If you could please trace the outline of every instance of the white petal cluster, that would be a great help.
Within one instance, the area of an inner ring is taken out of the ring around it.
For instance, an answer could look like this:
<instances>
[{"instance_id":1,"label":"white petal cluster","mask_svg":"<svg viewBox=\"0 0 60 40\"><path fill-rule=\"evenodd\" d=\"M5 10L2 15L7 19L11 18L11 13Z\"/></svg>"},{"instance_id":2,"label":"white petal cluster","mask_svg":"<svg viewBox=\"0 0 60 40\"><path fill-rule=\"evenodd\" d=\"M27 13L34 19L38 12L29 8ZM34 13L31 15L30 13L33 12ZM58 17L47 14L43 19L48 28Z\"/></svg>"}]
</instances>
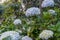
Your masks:
<instances>
[{"instance_id":1,"label":"white petal cluster","mask_svg":"<svg viewBox=\"0 0 60 40\"><path fill-rule=\"evenodd\" d=\"M8 2L8 0L0 0L0 4L5 3L3 2Z\"/></svg>"},{"instance_id":2,"label":"white petal cluster","mask_svg":"<svg viewBox=\"0 0 60 40\"><path fill-rule=\"evenodd\" d=\"M13 23L15 25L22 24L21 20L19 19L15 19Z\"/></svg>"},{"instance_id":3,"label":"white petal cluster","mask_svg":"<svg viewBox=\"0 0 60 40\"><path fill-rule=\"evenodd\" d=\"M2 3L7 0L0 0L0 3Z\"/></svg>"},{"instance_id":4,"label":"white petal cluster","mask_svg":"<svg viewBox=\"0 0 60 40\"><path fill-rule=\"evenodd\" d=\"M53 15L57 15L55 11L55 10L50 9L50 10L47 11Z\"/></svg>"},{"instance_id":5,"label":"white petal cluster","mask_svg":"<svg viewBox=\"0 0 60 40\"><path fill-rule=\"evenodd\" d=\"M53 7L55 5L54 0L44 0L41 5L43 8L46 7Z\"/></svg>"},{"instance_id":6,"label":"white petal cluster","mask_svg":"<svg viewBox=\"0 0 60 40\"><path fill-rule=\"evenodd\" d=\"M28 17L29 16L39 15L41 13L39 8L36 7L32 7L26 10L26 14L24 14Z\"/></svg>"},{"instance_id":7,"label":"white petal cluster","mask_svg":"<svg viewBox=\"0 0 60 40\"><path fill-rule=\"evenodd\" d=\"M31 40L33 39L27 36L25 36L21 39L24 40Z\"/></svg>"},{"instance_id":8,"label":"white petal cluster","mask_svg":"<svg viewBox=\"0 0 60 40\"><path fill-rule=\"evenodd\" d=\"M51 30L44 30L40 33L39 38L43 39L47 39L46 40L51 37L53 37L53 33L54 34Z\"/></svg>"},{"instance_id":9,"label":"white petal cluster","mask_svg":"<svg viewBox=\"0 0 60 40\"><path fill-rule=\"evenodd\" d=\"M1 40L9 36L10 36L12 40L19 40L20 37L21 39L21 37L18 32L12 31L8 31L3 33L2 32L0 39Z\"/></svg>"}]
</instances>

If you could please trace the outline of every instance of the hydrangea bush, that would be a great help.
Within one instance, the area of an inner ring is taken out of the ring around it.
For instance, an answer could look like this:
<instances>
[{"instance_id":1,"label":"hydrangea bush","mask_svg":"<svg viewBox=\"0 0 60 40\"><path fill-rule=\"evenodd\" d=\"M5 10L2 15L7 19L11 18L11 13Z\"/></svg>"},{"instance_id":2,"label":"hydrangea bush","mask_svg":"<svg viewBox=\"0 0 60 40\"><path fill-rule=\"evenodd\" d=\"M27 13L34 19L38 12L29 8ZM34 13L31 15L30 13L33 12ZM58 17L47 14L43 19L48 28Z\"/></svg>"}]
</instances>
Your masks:
<instances>
[{"instance_id":1,"label":"hydrangea bush","mask_svg":"<svg viewBox=\"0 0 60 40\"><path fill-rule=\"evenodd\" d=\"M15 2L10 0L10 1L3 3L0 7L0 16L1 14L0 19L0 24L1 22L0 27L0 40L60 40L60 9L57 5L56 7L54 0L44 0L41 5L42 5L43 9L42 7L42 17L41 14L41 9L40 8L35 6L33 8L32 6L26 9L25 12L23 10L21 6L21 2L19 1Z\"/></svg>"}]
</instances>

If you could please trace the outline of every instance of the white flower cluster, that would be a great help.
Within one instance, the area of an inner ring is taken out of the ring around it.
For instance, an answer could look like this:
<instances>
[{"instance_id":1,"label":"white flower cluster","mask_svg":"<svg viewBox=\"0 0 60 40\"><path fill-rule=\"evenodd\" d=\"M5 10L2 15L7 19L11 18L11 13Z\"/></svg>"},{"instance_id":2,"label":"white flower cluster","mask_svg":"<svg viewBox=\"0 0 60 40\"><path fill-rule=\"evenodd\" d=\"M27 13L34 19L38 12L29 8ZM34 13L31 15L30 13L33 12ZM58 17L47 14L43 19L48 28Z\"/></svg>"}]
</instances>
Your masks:
<instances>
[{"instance_id":1,"label":"white flower cluster","mask_svg":"<svg viewBox=\"0 0 60 40\"><path fill-rule=\"evenodd\" d=\"M3 2L8 2L10 0L0 0L0 4L5 3Z\"/></svg>"},{"instance_id":2,"label":"white flower cluster","mask_svg":"<svg viewBox=\"0 0 60 40\"><path fill-rule=\"evenodd\" d=\"M55 5L54 0L44 0L41 5L43 8L46 7L53 7Z\"/></svg>"},{"instance_id":3,"label":"white flower cluster","mask_svg":"<svg viewBox=\"0 0 60 40\"><path fill-rule=\"evenodd\" d=\"M19 19L15 19L13 23L15 25L22 24L21 20Z\"/></svg>"},{"instance_id":4,"label":"white flower cluster","mask_svg":"<svg viewBox=\"0 0 60 40\"><path fill-rule=\"evenodd\" d=\"M55 10L50 9L50 10L47 11L53 15L57 15L55 11Z\"/></svg>"},{"instance_id":5,"label":"white flower cluster","mask_svg":"<svg viewBox=\"0 0 60 40\"><path fill-rule=\"evenodd\" d=\"M24 14L28 17L29 16L39 15L41 13L39 8L36 7L32 7L26 10L26 14Z\"/></svg>"},{"instance_id":6,"label":"white flower cluster","mask_svg":"<svg viewBox=\"0 0 60 40\"><path fill-rule=\"evenodd\" d=\"M54 34L51 30L44 30L40 33L39 38L43 39L47 39L46 40L51 37L53 37L53 33Z\"/></svg>"},{"instance_id":7,"label":"white flower cluster","mask_svg":"<svg viewBox=\"0 0 60 40\"><path fill-rule=\"evenodd\" d=\"M24 40L31 40L33 39L27 36L25 36L21 39Z\"/></svg>"},{"instance_id":8,"label":"white flower cluster","mask_svg":"<svg viewBox=\"0 0 60 40\"><path fill-rule=\"evenodd\" d=\"M19 40L21 37L18 32L12 31L8 31L3 33L2 32L0 39L1 40L2 40L7 37L10 36L11 38L11 40Z\"/></svg>"}]
</instances>

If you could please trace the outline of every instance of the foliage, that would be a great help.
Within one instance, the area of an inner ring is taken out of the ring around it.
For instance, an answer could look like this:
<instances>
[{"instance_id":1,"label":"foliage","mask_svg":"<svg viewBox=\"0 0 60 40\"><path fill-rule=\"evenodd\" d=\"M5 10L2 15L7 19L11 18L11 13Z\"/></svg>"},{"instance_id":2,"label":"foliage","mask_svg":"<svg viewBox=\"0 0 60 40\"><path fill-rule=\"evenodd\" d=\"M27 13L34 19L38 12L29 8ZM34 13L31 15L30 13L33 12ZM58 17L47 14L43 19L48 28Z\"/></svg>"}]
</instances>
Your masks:
<instances>
[{"instance_id":1,"label":"foliage","mask_svg":"<svg viewBox=\"0 0 60 40\"><path fill-rule=\"evenodd\" d=\"M55 6L52 8L53 7L43 8L43 13L42 18L40 15L36 16L35 14L35 16L27 17L25 16L24 12L20 12L20 9L19 9L21 5L20 2L16 2L18 3L9 3L3 6L5 7L4 12L2 15L2 16L4 19L1 25L0 26L0 31L1 29L0 34L7 31L11 31L14 30L14 31L22 30L22 33L19 33L24 36L27 35L33 38L33 40L42 40L40 39L39 38L39 34L43 31L41 30L49 29L47 30L51 30L55 33L54 34L53 38L48 39L51 40L60 40L59 36L60 38L60 8L59 8L56 6ZM22 20L22 24L20 25L14 25L13 22L16 18L17 20L17 18ZM51 15L49 12L46 12L50 9L54 9L56 11L57 15L53 15L55 16ZM18 16L15 18L13 17ZM0 10L1 12L1 8ZM16 11L16 15L15 13ZM0 15L1 15L1 14L0 13ZM17 29L18 29L19 30L17 30ZM4 40L5 40L5 39L4 38Z\"/></svg>"}]
</instances>

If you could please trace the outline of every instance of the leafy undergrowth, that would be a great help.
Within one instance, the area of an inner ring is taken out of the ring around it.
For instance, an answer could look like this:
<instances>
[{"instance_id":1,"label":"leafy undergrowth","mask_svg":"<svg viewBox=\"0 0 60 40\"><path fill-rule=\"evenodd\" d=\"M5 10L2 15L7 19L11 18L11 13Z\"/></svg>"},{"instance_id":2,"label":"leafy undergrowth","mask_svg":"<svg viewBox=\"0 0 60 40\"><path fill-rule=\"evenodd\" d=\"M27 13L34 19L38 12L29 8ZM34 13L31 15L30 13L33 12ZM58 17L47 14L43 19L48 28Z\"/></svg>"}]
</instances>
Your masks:
<instances>
[{"instance_id":1,"label":"leafy undergrowth","mask_svg":"<svg viewBox=\"0 0 60 40\"><path fill-rule=\"evenodd\" d=\"M35 40L42 40L40 39L39 39L39 35L42 31L43 30L51 30L55 33L54 34L53 38L48 39L51 40L60 40L60 8L56 7L50 8L51 7L45 8L43 8L43 13L42 17L39 15L35 16L37 15L29 17L28 16L27 18L23 12L21 12L18 10L17 15L19 16L15 17L17 16L14 14L15 10L14 12L14 7L9 6L5 8L3 14L2 13L1 18L3 18L4 19L1 24L0 27L0 34L7 31L15 31L22 30L22 33L19 34L23 35L27 35L33 38ZM21 19L22 23L23 24L18 25L14 25L13 23L15 19ZM50 9L51 9L55 10L57 15L52 15L47 11ZM20 9L18 7L17 7L17 9Z\"/></svg>"}]
</instances>

